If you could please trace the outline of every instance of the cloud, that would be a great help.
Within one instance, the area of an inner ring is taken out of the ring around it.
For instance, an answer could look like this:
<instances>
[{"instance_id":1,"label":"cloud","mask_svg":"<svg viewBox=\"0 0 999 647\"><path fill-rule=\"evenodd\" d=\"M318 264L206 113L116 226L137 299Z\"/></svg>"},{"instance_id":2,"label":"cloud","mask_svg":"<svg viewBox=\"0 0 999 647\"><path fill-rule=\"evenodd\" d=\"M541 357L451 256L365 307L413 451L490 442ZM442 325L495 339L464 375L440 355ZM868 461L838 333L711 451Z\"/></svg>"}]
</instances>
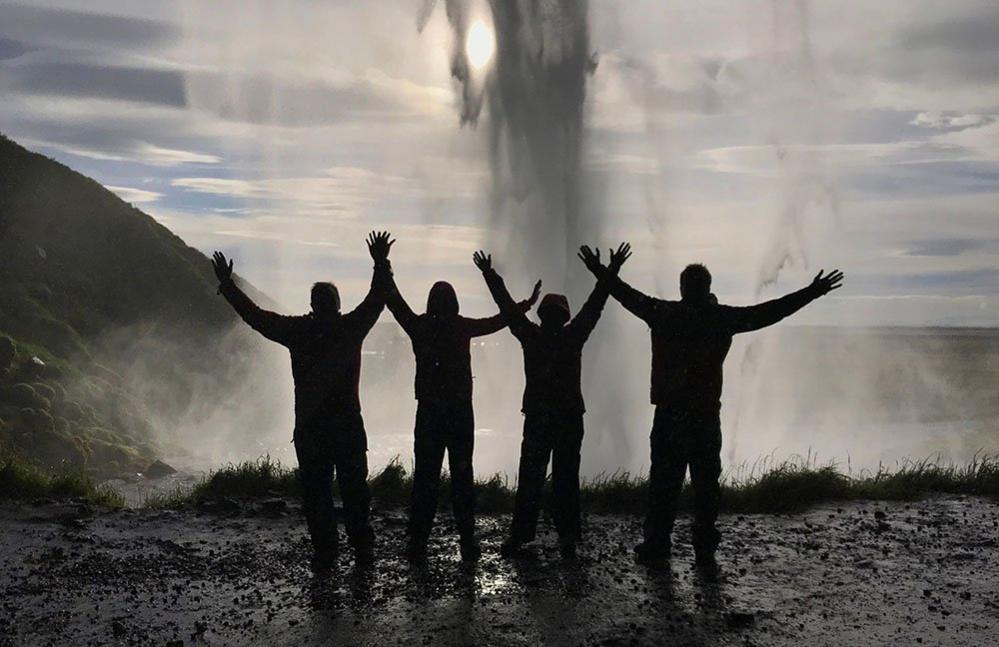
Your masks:
<instances>
[{"instance_id":1,"label":"cloud","mask_svg":"<svg viewBox=\"0 0 999 647\"><path fill-rule=\"evenodd\" d=\"M0 36L17 39L38 46L64 47L85 46L111 50L146 50L175 42L180 36L178 25L156 20L60 8L50 8L11 3L0 4Z\"/></svg>"},{"instance_id":2,"label":"cloud","mask_svg":"<svg viewBox=\"0 0 999 647\"><path fill-rule=\"evenodd\" d=\"M956 147L961 149L969 159L982 161L999 162L999 121L985 121L981 126L967 128L960 130L943 133L933 137L932 141L939 145Z\"/></svg>"},{"instance_id":3,"label":"cloud","mask_svg":"<svg viewBox=\"0 0 999 647\"><path fill-rule=\"evenodd\" d=\"M991 2L981 3L949 3L940 6L940 10L912 21L886 40L891 48L887 55L875 60L877 65L893 79L919 84L935 84L937 88L974 83L994 84L999 60L999 5Z\"/></svg>"},{"instance_id":4,"label":"cloud","mask_svg":"<svg viewBox=\"0 0 999 647\"><path fill-rule=\"evenodd\" d=\"M83 97L151 103L174 107L184 107L187 103L183 73L176 70L101 65L63 61L38 61L28 60L0 66L0 79L9 91L41 95Z\"/></svg>"},{"instance_id":5,"label":"cloud","mask_svg":"<svg viewBox=\"0 0 999 647\"><path fill-rule=\"evenodd\" d=\"M209 112L227 120L261 124L272 124L293 127L315 127L350 121L375 122L431 117L443 118L449 114L451 97L449 90L421 85L405 79L393 78L378 70L332 79L309 76L279 78L265 72L238 72L225 74L194 69L185 74L186 96L192 107Z\"/></svg>"},{"instance_id":6,"label":"cloud","mask_svg":"<svg viewBox=\"0 0 999 647\"><path fill-rule=\"evenodd\" d=\"M934 129L956 129L981 126L997 120L995 115L952 113L947 113L939 111L929 111L920 113L909 123L916 126Z\"/></svg>"},{"instance_id":7,"label":"cloud","mask_svg":"<svg viewBox=\"0 0 999 647\"><path fill-rule=\"evenodd\" d=\"M147 190L128 187L105 185L105 187L116 194L125 201L134 204L146 204L153 203L160 199L163 194L156 192Z\"/></svg>"},{"instance_id":8,"label":"cloud","mask_svg":"<svg viewBox=\"0 0 999 647\"><path fill-rule=\"evenodd\" d=\"M986 245L986 241L978 239L939 238L915 241L904 252L911 256L958 256L969 251L983 249Z\"/></svg>"},{"instance_id":9,"label":"cloud","mask_svg":"<svg viewBox=\"0 0 999 647\"><path fill-rule=\"evenodd\" d=\"M18 40L5 38L0 38L0 61L7 59L13 59L18 57L35 49L29 44Z\"/></svg>"},{"instance_id":10,"label":"cloud","mask_svg":"<svg viewBox=\"0 0 999 647\"><path fill-rule=\"evenodd\" d=\"M277 205L297 222L306 217L335 218L356 218L363 215L375 205L394 199L415 199L420 194L414 182L406 178L382 174L358 167L331 167L319 176L264 178L253 180L213 177L182 177L171 180L171 186L195 193L226 197L263 205Z\"/></svg>"},{"instance_id":11,"label":"cloud","mask_svg":"<svg viewBox=\"0 0 999 647\"><path fill-rule=\"evenodd\" d=\"M40 140L29 139L22 141L25 145L58 149L72 155L101 161L126 162L157 167L169 167L196 164L201 165L221 163L221 157L209 154L161 147L147 142L139 141L120 142L116 146L103 149L96 149L70 144Z\"/></svg>"}]
</instances>

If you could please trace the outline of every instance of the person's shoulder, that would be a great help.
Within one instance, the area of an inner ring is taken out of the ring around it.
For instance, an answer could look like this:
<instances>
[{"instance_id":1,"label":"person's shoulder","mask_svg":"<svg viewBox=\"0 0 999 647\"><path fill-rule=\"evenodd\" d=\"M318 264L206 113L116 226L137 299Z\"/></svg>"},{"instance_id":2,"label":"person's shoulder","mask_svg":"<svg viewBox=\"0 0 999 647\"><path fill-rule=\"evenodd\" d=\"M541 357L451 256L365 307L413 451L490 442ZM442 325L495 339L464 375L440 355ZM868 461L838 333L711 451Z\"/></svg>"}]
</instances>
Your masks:
<instances>
[{"instance_id":1,"label":"person's shoulder","mask_svg":"<svg viewBox=\"0 0 999 647\"><path fill-rule=\"evenodd\" d=\"M662 299L656 298L654 302L656 312L661 316L667 316L681 311L684 307L683 301Z\"/></svg>"}]
</instances>

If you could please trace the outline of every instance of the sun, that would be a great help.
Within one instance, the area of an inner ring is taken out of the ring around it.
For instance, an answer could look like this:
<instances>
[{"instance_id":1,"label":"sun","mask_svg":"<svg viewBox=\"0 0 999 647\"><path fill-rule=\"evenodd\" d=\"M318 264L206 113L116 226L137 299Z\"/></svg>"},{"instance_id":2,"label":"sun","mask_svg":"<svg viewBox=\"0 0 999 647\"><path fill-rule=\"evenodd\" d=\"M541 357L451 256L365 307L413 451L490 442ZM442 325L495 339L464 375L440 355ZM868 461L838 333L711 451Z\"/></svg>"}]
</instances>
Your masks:
<instances>
[{"instance_id":1,"label":"sun","mask_svg":"<svg viewBox=\"0 0 999 647\"><path fill-rule=\"evenodd\" d=\"M489 62L493 55L495 47L494 33L482 20L476 20L469 27L466 40L466 52L469 62L475 70L482 70Z\"/></svg>"}]
</instances>

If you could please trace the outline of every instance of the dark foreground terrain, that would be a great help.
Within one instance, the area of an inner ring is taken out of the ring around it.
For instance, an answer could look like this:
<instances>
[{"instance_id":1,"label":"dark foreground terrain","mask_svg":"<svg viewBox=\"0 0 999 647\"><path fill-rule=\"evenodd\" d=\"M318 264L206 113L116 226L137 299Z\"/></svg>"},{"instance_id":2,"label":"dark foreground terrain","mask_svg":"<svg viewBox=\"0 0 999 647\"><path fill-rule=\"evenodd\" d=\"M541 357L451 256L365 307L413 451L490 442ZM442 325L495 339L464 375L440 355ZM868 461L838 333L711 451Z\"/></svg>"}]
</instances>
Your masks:
<instances>
[{"instance_id":1,"label":"dark foreground terrain","mask_svg":"<svg viewBox=\"0 0 999 647\"><path fill-rule=\"evenodd\" d=\"M0 644L315 645L539 645L828 645L999 645L999 505L984 499L952 496L913 503L855 503L822 506L796 515L725 515L720 577L713 581L691 570L692 554L685 542L677 548L671 568L655 570L636 565L630 555L640 524L630 517L589 516L587 541L575 563L559 559L547 524L534 558L506 561L496 555L506 516L481 518L485 555L476 568L462 568L446 520L434 538L433 555L426 568L414 568L397 556L405 544L403 514L392 511L375 515L380 541L378 567L369 573L355 571L344 553L339 571L326 581L314 578L308 569L305 531L296 506L279 499L214 512L133 510L98 513L76 504L6 505L0 509ZM683 520L681 538L690 530Z\"/></svg>"}]
</instances>

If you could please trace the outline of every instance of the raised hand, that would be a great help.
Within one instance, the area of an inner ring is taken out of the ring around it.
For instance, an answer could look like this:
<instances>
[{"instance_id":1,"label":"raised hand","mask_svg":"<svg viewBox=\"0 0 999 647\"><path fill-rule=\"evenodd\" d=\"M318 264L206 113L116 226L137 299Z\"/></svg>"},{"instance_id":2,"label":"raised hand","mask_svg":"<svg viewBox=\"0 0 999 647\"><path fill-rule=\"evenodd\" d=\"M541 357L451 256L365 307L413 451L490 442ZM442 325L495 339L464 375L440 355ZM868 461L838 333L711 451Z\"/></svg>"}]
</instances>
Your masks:
<instances>
[{"instance_id":1,"label":"raised hand","mask_svg":"<svg viewBox=\"0 0 999 647\"><path fill-rule=\"evenodd\" d=\"M380 232L372 231L367 238L367 243L370 255L376 262L388 260L390 249L396 240L390 238L389 232L385 231Z\"/></svg>"},{"instance_id":2,"label":"raised hand","mask_svg":"<svg viewBox=\"0 0 999 647\"><path fill-rule=\"evenodd\" d=\"M838 270L834 270L823 276L824 269L820 271L811 283L810 288L816 291L821 297L832 291L841 287L844 274Z\"/></svg>"},{"instance_id":3,"label":"raised hand","mask_svg":"<svg viewBox=\"0 0 999 647\"><path fill-rule=\"evenodd\" d=\"M534 305L538 300L540 296L542 285L542 281L538 280L535 284L531 296L525 302L526 306L528 309L534 306Z\"/></svg>"},{"instance_id":4,"label":"raised hand","mask_svg":"<svg viewBox=\"0 0 999 647\"><path fill-rule=\"evenodd\" d=\"M492 268L492 263L491 254L487 255L484 251L480 250L473 254L473 261L478 269L484 273Z\"/></svg>"},{"instance_id":5,"label":"raised hand","mask_svg":"<svg viewBox=\"0 0 999 647\"><path fill-rule=\"evenodd\" d=\"M599 249L594 250L586 245L582 245L577 256L584 264L589 271L594 274L599 276L605 268L601 262Z\"/></svg>"},{"instance_id":6,"label":"raised hand","mask_svg":"<svg viewBox=\"0 0 999 647\"><path fill-rule=\"evenodd\" d=\"M615 252L612 248L610 252L609 270L613 273L616 274L631 255L631 248L630 243L622 242Z\"/></svg>"},{"instance_id":7,"label":"raised hand","mask_svg":"<svg viewBox=\"0 0 999 647\"><path fill-rule=\"evenodd\" d=\"M227 261L226 257L220 251L215 251L213 255L212 263L215 274L221 284L231 278L233 271L233 262L231 259Z\"/></svg>"}]
</instances>

